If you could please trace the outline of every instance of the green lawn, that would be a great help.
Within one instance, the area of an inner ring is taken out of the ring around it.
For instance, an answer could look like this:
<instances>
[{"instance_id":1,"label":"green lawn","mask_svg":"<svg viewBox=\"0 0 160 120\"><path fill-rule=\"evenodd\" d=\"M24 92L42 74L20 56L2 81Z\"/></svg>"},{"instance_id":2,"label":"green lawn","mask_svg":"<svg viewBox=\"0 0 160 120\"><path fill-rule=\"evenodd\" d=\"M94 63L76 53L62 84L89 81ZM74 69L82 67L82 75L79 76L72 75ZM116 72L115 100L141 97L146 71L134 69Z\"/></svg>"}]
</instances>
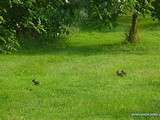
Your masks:
<instances>
[{"instance_id":1,"label":"green lawn","mask_svg":"<svg viewBox=\"0 0 160 120\"><path fill-rule=\"evenodd\" d=\"M147 120L159 120L160 117L132 117L130 113L160 113L160 25L157 24L146 18L141 22L140 31L142 41L138 44L132 45L123 44L124 34L127 29L128 21L120 20L118 27L110 32L106 32L83 28L79 29L79 31L73 32L67 47L54 49L48 48L29 50L24 50L12 55L0 55L0 120ZM115 72L120 69L124 69L127 73L127 77L118 77ZM42 83L38 86L32 85L32 79L37 79Z\"/></svg>"}]
</instances>

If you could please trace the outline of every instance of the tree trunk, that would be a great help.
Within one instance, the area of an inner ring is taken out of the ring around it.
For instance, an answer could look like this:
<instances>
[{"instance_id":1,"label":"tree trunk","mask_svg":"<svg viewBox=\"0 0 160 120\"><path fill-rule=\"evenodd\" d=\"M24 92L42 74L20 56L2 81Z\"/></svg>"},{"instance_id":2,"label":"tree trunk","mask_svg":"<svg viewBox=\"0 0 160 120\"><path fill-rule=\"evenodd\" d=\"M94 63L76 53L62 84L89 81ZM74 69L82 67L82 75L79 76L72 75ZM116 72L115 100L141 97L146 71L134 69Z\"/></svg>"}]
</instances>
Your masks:
<instances>
[{"instance_id":1,"label":"tree trunk","mask_svg":"<svg viewBox=\"0 0 160 120\"><path fill-rule=\"evenodd\" d=\"M133 43L137 42L138 41L139 41L138 33L137 29L138 31L138 13L134 12L133 11L132 20L132 21L129 33L128 38L127 37L128 42Z\"/></svg>"}]
</instances>

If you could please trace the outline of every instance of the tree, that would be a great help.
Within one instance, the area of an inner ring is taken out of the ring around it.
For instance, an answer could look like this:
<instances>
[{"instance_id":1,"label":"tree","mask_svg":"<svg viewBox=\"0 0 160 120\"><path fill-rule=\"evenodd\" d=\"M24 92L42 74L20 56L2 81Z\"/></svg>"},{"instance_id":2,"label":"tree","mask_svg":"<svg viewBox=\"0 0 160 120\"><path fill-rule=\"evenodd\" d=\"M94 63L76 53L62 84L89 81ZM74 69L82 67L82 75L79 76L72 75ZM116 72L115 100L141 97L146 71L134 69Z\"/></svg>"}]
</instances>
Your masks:
<instances>
[{"instance_id":1,"label":"tree","mask_svg":"<svg viewBox=\"0 0 160 120\"><path fill-rule=\"evenodd\" d=\"M153 0L90 0L90 1L88 4L89 17L93 18L98 19L102 22L105 23L107 23L107 25L112 26L116 21L118 16L129 13L132 13L132 17L131 26L129 32L129 33L127 36L127 41L131 43L137 42L139 40L138 35L138 19L139 15L144 15L149 13L152 8L152 4Z\"/></svg>"},{"instance_id":2,"label":"tree","mask_svg":"<svg viewBox=\"0 0 160 120\"><path fill-rule=\"evenodd\" d=\"M130 29L129 33L127 37L128 42L133 43L137 42L138 40L139 42L139 38L137 32L138 34L138 17L141 13L141 15L146 15L144 14L149 13L152 7L152 0L129 0L127 1L126 1L128 6L131 8L132 16L131 26Z\"/></svg>"},{"instance_id":3,"label":"tree","mask_svg":"<svg viewBox=\"0 0 160 120\"><path fill-rule=\"evenodd\" d=\"M138 37L137 33L138 33L137 29L138 23L138 19L139 15L144 15L149 13L152 8L152 4L153 0L87 0L89 1L85 2L87 7L86 8L88 12L88 17L92 20L100 21L102 23L109 26L113 26L116 21L118 16L129 13L132 13L132 17L131 26L129 32L129 33L127 36L127 41L131 43L137 42L138 41Z\"/></svg>"}]
</instances>

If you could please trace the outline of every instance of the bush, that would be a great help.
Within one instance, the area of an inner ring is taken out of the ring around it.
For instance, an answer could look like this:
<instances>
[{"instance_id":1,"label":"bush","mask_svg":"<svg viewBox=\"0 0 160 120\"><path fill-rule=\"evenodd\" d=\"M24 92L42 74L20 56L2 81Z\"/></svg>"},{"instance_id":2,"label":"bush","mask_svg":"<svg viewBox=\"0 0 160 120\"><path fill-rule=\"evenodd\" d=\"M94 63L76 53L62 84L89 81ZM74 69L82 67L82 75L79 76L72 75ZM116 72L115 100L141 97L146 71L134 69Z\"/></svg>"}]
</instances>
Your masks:
<instances>
[{"instance_id":1,"label":"bush","mask_svg":"<svg viewBox=\"0 0 160 120\"><path fill-rule=\"evenodd\" d=\"M54 0L50 1L46 0L11 0L13 1L7 0L4 0L0 1L0 22L1 30L0 36L1 40L0 44L2 52L5 48L5 50L10 51L15 50L17 45L18 41L17 39L19 35L23 37L23 34L28 34L28 36L32 36L33 39L38 39L43 37L43 42L47 42L46 43L50 42L55 43L61 39L61 37L67 36L69 32L68 29L67 29L72 22L72 18L74 18L75 17L70 17L70 15L74 14L73 8L72 10L73 5L63 0L58 0L60 1Z\"/></svg>"},{"instance_id":2,"label":"bush","mask_svg":"<svg viewBox=\"0 0 160 120\"><path fill-rule=\"evenodd\" d=\"M0 53L9 53L15 51L16 51L16 50L19 45L17 40L16 37L15 31L6 27L5 26L5 20L2 15L2 11L0 8L0 14L1 12L0 17Z\"/></svg>"},{"instance_id":3,"label":"bush","mask_svg":"<svg viewBox=\"0 0 160 120\"><path fill-rule=\"evenodd\" d=\"M152 17L156 19L160 20L160 1L159 0L155 0L153 3Z\"/></svg>"},{"instance_id":4,"label":"bush","mask_svg":"<svg viewBox=\"0 0 160 120\"><path fill-rule=\"evenodd\" d=\"M15 35L15 31L7 29L2 26L0 26L0 30L1 28L0 33L0 53L12 53L10 52L16 51L19 46L19 44L17 40Z\"/></svg>"}]
</instances>

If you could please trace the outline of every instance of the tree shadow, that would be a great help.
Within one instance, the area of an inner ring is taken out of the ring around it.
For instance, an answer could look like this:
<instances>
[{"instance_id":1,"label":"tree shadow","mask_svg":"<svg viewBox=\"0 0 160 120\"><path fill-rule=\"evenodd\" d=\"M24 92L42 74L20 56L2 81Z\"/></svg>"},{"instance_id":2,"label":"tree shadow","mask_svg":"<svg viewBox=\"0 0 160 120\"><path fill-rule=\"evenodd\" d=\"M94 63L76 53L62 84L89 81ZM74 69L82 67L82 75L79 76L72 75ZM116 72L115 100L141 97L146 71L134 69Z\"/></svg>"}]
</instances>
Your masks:
<instances>
[{"instance_id":1,"label":"tree shadow","mask_svg":"<svg viewBox=\"0 0 160 120\"><path fill-rule=\"evenodd\" d=\"M138 43L139 44L128 44L123 42L119 42L119 43L108 44L90 45L77 46L73 46L57 47L49 47L45 46L36 48L33 49L33 47L29 49L23 49L16 53L18 55L45 55L43 54L52 55L78 55L87 56L91 55L112 54L139 54L137 55L146 54L147 52L147 50Z\"/></svg>"}]
</instances>

